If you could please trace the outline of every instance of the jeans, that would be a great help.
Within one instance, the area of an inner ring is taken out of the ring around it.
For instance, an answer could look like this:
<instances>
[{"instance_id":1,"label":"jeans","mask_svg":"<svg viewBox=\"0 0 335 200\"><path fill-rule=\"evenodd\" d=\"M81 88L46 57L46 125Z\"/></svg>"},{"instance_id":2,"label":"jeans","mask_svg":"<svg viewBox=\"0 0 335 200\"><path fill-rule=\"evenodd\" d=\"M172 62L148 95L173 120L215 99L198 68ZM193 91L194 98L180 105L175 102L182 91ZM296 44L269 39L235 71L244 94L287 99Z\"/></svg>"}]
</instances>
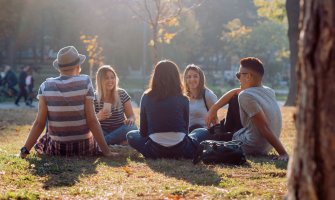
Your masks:
<instances>
[{"instance_id":1,"label":"jeans","mask_svg":"<svg viewBox=\"0 0 335 200\"><path fill-rule=\"evenodd\" d=\"M195 124L189 127L189 133L190 133L194 130L198 128L205 128L201 125L199 124Z\"/></svg>"},{"instance_id":2,"label":"jeans","mask_svg":"<svg viewBox=\"0 0 335 200\"><path fill-rule=\"evenodd\" d=\"M205 140L209 136L207 129L201 128L195 130L188 135L185 135L183 141L175 145L170 147L166 147L152 141L149 137L145 137L141 136L139 130L130 131L127 135L127 140L129 145L133 148L140 152L145 158L150 158L154 159L161 158L171 158L176 159L181 158L192 159L197 151L197 148L201 141Z\"/></svg>"},{"instance_id":3,"label":"jeans","mask_svg":"<svg viewBox=\"0 0 335 200\"><path fill-rule=\"evenodd\" d=\"M118 128L112 131L113 132L108 132L104 130L103 131L104 137L107 144L111 144L111 145L115 144L119 144L122 142L127 140L126 137L126 136L129 131L137 130L138 129L136 125L129 125L123 124Z\"/></svg>"},{"instance_id":4,"label":"jeans","mask_svg":"<svg viewBox=\"0 0 335 200\"><path fill-rule=\"evenodd\" d=\"M233 133L237 131L243 127L241 123L239 106L238 99L238 95L236 95L232 97L233 98L229 101L228 108L226 118L224 124L224 129L223 131L227 132L231 132Z\"/></svg>"}]
</instances>

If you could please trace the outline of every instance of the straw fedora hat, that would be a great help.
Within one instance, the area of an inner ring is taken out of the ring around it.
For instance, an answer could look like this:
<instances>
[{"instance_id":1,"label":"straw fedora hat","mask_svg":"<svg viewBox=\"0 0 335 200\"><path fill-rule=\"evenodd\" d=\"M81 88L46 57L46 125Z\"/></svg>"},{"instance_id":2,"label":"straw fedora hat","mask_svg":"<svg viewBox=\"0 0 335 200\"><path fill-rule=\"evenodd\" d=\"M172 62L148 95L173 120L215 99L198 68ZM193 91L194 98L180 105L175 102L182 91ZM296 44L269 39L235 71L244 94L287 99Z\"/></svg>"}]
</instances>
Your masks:
<instances>
[{"instance_id":1,"label":"straw fedora hat","mask_svg":"<svg viewBox=\"0 0 335 200\"><path fill-rule=\"evenodd\" d=\"M57 58L58 59L54 60L53 65L57 70L63 70L61 69L68 70L75 67L76 66L80 65L85 61L86 57L87 56L78 53L77 49L73 46L68 46L59 50L58 55L57 53Z\"/></svg>"}]
</instances>

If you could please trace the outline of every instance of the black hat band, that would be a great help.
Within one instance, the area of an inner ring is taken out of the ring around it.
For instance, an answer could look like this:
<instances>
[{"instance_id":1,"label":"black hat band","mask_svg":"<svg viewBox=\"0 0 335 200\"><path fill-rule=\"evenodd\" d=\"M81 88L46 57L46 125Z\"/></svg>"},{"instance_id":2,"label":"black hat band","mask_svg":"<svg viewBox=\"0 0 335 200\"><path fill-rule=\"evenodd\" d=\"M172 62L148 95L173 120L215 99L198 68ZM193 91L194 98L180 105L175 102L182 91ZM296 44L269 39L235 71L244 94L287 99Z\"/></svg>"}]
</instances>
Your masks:
<instances>
[{"instance_id":1,"label":"black hat band","mask_svg":"<svg viewBox=\"0 0 335 200\"><path fill-rule=\"evenodd\" d=\"M59 64L57 65L61 68L64 67L73 66L77 65L80 61L80 58L79 58L74 61L70 63L64 64Z\"/></svg>"}]
</instances>

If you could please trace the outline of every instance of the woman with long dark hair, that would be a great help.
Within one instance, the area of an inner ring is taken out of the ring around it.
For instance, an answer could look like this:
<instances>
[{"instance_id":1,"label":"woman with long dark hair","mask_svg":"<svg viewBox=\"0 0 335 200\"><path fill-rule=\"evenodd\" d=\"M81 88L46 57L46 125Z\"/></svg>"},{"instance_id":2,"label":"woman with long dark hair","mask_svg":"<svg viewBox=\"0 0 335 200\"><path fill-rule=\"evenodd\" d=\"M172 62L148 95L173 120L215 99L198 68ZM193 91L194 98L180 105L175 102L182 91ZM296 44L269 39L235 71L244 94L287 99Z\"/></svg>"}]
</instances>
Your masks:
<instances>
[{"instance_id":1,"label":"woman with long dark hair","mask_svg":"<svg viewBox=\"0 0 335 200\"><path fill-rule=\"evenodd\" d=\"M217 96L213 92L213 91L206 87L205 81L205 77L204 73L202 69L196 65L190 64L185 68L183 76L184 84L186 88L186 94L189 98L190 102L189 107L190 112L189 118L190 116L189 125L189 132L191 132L195 129L200 128L206 128L206 123L205 121L208 111L217 100Z\"/></svg>"},{"instance_id":2,"label":"woman with long dark hair","mask_svg":"<svg viewBox=\"0 0 335 200\"><path fill-rule=\"evenodd\" d=\"M188 131L189 117L189 101L187 97L184 93L184 88L180 76L179 70L177 65L171 61L167 60L162 60L156 64L152 74L148 89L142 96L140 108L140 131L130 131L127 135L128 144L137 150L147 158L193 158L195 152L198 144L202 141L207 134L207 129L199 129L187 136Z\"/></svg>"}]
</instances>

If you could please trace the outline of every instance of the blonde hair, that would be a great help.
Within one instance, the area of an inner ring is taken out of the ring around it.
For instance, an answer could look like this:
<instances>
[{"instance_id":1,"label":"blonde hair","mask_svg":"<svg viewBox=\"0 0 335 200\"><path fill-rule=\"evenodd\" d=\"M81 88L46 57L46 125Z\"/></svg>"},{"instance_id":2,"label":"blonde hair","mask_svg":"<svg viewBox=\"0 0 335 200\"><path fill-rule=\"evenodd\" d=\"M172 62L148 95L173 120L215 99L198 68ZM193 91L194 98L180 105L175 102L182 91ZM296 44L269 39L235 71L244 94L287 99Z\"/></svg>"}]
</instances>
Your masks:
<instances>
[{"instance_id":1,"label":"blonde hair","mask_svg":"<svg viewBox=\"0 0 335 200\"><path fill-rule=\"evenodd\" d=\"M205 81L205 76L203 71L199 66L192 64L189 65L188 64L184 71L183 76L183 81L186 88L186 94L190 99L191 95L190 89L187 83L187 74L190 70L194 71L198 73L200 78L199 80L199 84L197 88L196 87L197 94L195 98L196 99L201 99L203 94L204 89L206 88Z\"/></svg>"},{"instance_id":2,"label":"blonde hair","mask_svg":"<svg viewBox=\"0 0 335 200\"><path fill-rule=\"evenodd\" d=\"M103 80L104 80L107 73L107 72L111 72L114 74L115 78L115 85L111 92L112 92L112 106L117 108L120 107L121 103L120 98L118 94L119 86L118 87L119 79L116 72L115 71L110 65L102 65L98 70L96 74L96 82L97 100L100 105L101 100L102 101L105 101L107 94L106 95L107 92L105 87L103 84Z\"/></svg>"}]
</instances>

